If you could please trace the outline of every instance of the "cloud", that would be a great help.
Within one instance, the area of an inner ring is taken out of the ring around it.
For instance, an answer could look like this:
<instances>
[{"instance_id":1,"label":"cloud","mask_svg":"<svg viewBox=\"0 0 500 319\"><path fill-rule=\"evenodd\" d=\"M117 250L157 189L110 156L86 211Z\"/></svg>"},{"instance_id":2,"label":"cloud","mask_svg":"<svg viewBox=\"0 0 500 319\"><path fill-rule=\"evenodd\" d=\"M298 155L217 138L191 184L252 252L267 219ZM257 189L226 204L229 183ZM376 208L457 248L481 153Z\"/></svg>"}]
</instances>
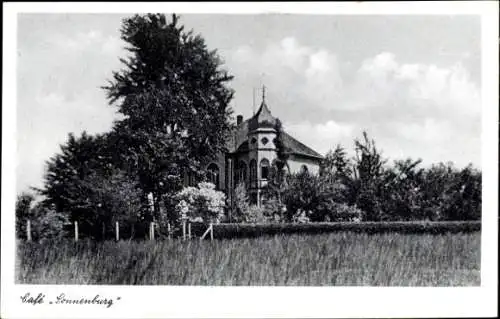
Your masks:
<instances>
[{"instance_id":1,"label":"cloud","mask_svg":"<svg viewBox=\"0 0 500 319\"><path fill-rule=\"evenodd\" d=\"M241 90L236 91L237 96L247 98L247 93L242 95L242 91L249 91L249 86L258 86L264 83L269 89L269 100L273 105L273 110L280 112L287 110L292 112L293 119L299 119L304 106L323 107L330 108L332 101L331 96L337 94L342 91L342 81L336 55L322 48L315 48L302 45L293 37L287 37L276 43L271 43L261 51L249 46L241 46L228 54L226 60L228 67L236 76L234 85Z\"/></svg>"},{"instance_id":2,"label":"cloud","mask_svg":"<svg viewBox=\"0 0 500 319\"><path fill-rule=\"evenodd\" d=\"M336 53L321 47L313 47L301 44L294 37L287 37L276 43L271 43L260 49L248 46L239 47L230 54L228 61L229 68L236 76L236 88L237 108L252 99L248 93L242 93L251 85L264 82L268 89L268 103L274 115L282 118L287 129L300 140L323 153L338 143L352 148L352 140L357 137L365 130L377 141L388 157L422 157L426 161L455 161L462 166L471 161L480 166L481 97L479 85L472 80L468 71L459 59L447 66L414 62L400 62L395 52L381 52L365 59L357 66L339 59Z\"/></svg>"},{"instance_id":3,"label":"cloud","mask_svg":"<svg viewBox=\"0 0 500 319\"><path fill-rule=\"evenodd\" d=\"M20 42L19 49L17 83L18 90L17 101L17 148L18 168L17 191L25 190L29 186L40 186L45 167L44 162L59 151L59 145L65 142L69 132L79 135L83 130L92 133L103 132L109 130L113 121L117 118L116 109L107 105L105 92L98 87L106 84L106 80L111 78L111 72L121 67L118 56L124 56L123 43L117 36L104 34L100 31L88 29L72 33L66 30L59 32L39 32L37 37L30 37Z\"/></svg>"},{"instance_id":4,"label":"cloud","mask_svg":"<svg viewBox=\"0 0 500 319\"><path fill-rule=\"evenodd\" d=\"M79 32L75 35L56 34L48 37L46 41L49 45L53 46L58 50L69 51L73 53L80 51L89 50L105 54L117 55L122 51L124 44L118 37L110 35L103 35L101 31L97 30L90 30L83 32Z\"/></svg>"},{"instance_id":5,"label":"cloud","mask_svg":"<svg viewBox=\"0 0 500 319\"><path fill-rule=\"evenodd\" d=\"M77 99L70 100L62 94L55 92L45 94L39 92L31 101L31 106L18 109L17 145L18 171L18 181L17 190L20 191L29 186L41 186L41 182L45 168L44 162L60 150L59 145L65 142L69 132L79 135L84 130L90 133L101 133L109 130L113 121L116 117L115 108L105 105L105 101L96 100L90 95L82 95Z\"/></svg>"},{"instance_id":6,"label":"cloud","mask_svg":"<svg viewBox=\"0 0 500 319\"><path fill-rule=\"evenodd\" d=\"M409 107L418 108L423 110L422 114L433 112L438 116L453 114L479 117L481 112L481 104L479 87L471 80L467 71L461 63L457 63L451 67L439 67L435 65L399 63L393 53L383 52L374 57L365 60L358 71L357 78L350 89L351 97L364 92L363 96L357 99L357 107L377 107L383 104L394 105L396 109L400 104ZM351 105L347 96L346 105ZM363 105L360 101L367 101Z\"/></svg>"},{"instance_id":7,"label":"cloud","mask_svg":"<svg viewBox=\"0 0 500 319\"><path fill-rule=\"evenodd\" d=\"M235 77L232 85L236 92L234 106L237 114L251 115L253 94L252 88L265 84L268 88L267 101L273 114L281 118L288 132L322 154L339 143L352 150L352 142L365 129L389 157L421 157L429 161L455 161L460 164L471 161L480 166L481 103L480 88L458 57L450 56L449 65L424 63L420 61L406 61L396 52L385 51L370 55L360 62L346 61L341 52L335 52L326 45L306 45L291 35L263 45L245 45L234 47L228 44L221 52L226 62L226 67ZM59 150L57 145L65 141L68 132L80 132L85 129L91 132L105 131L115 117L114 109L107 106L104 92L98 88L111 78L111 72L122 67L117 57L125 56L124 44L115 30L107 33L85 23L75 31L39 32L28 38L31 30L23 32L19 42L18 71L18 191L29 185L39 184L43 171L43 162Z\"/></svg>"},{"instance_id":8,"label":"cloud","mask_svg":"<svg viewBox=\"0 0 500 319\"><path fill-rule=\"evenodd\" d=\"M321 154L325 154L337 144L339 143L345 145L349 142L354 130L354 126L350 124L341 124L331 120L324 123L318 123L316 124L308 122L292 123L288 124L283 128L291 135L312 148Z\"/></svg>"}]
</instances>

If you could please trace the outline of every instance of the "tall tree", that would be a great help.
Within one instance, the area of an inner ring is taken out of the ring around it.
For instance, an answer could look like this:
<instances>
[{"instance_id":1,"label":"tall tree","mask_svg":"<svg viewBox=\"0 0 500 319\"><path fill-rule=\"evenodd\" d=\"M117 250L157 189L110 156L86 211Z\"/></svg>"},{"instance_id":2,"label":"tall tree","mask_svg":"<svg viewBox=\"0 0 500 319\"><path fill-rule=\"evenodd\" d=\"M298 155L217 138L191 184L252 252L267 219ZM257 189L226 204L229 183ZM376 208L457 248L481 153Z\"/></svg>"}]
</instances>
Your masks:
<instances>
[{"instance_id":1,"label":"tall tree","mask_svg":"<svg viewBox=\"0 0 500 319\"><path fill-rule=\"evenodd\" d=\"M351 204L355 204L367 215L363 218L370 221L377 221L383 219L385 214L382 210L380 199L381 186L383 182L382 176L384 171L384 165L386 162L381 153L377 148L374 140L369 138L367 133L363 131L363 140L355 139L355 157L353 171L353 182L351 185Z\"/></svg>"},{"instance_id":2,"label":"tall tree","mask_svg":"<svg viewBox=\"0 0 500 319\"><path fill-rule=\"evenodd\" d=\"M173 15L169 23L164 14L145 14L124 19L121 31L121 37L127 44L127 50L132 54L126 59L121 59L125 66L122 70L113 73L113 78L105 88L111 104L118 102L119 111L125 118L114 128L125 141L125 156L132 158L139 175L142 187L145 191L153 193L156 215L159 209L158 203L165 194L181 188L180 171L202 176L202 163L216 156L218 152L225 150L225 141L232 127L230 116L232 111L229 105L234 92L226 86L233 77L221 68L222 60L215 50L208 50L204 40L200 35L194 35L192 31L186 32L177 15Z\"/></svg>"},{"instance_id":3,"label":"tall tree","mask_svg":"<svg viewBox=\"0 0 500 319\"><path fill-rule=\"evenodd\" d=\"M325 156L321 164L320 170L321 174L327 178L335 180L340 179L342 180L351 176L352 172L350 160L347 156L346 150L339 144L337 144L334 150L330 150Z\"/></svg>"},{"instance_id":4,"label":"tall tree","mask_svg":"<svg viewBox=\"0 0 500 319\"><path fill-rule=\"evenodd\" d=\"M43 205L47 210L40 209L37 211L50 213L54 211L63 214L72 221L77 221L81 222L80 232L99 237L102 233L103 224L110 226L111 222L122 220L137 221L142 212L141 198L134 176L121 169L119 159L116 155L115 146L111 144L113 140L106 134L93 136L83 132L79 138L70 133L66 143L61 146L61 152L55 155L47 161L47 171L45 176L44 187L38 191L44 196Z\"/></svg>"},{"instance_id":5,"label":"tall tree","mask_svg":"<svg viewBox=\"0 0 500 319\"><path fill-rule=\"evenodd\" d=\"M272 197L276 197L277 202L280 207L282 204L282 195L286 188L287 180L286 182L287 173L289 170L288 161L290 154L290 152L284 141L284 133L283 126L280 120L276 119L275 127L276 136L273 140L276 150L277 156L272 165L268 185L269 190L268 191Z\"/></svg>"},{"instance_id":6,"label":"tall tree","mask_svg":"<svg viewBox=\"0 0 500 319\"><path fill-rule=\"evenodd\" d=\"M46 162L47 167L44 182L44 187L38 191L45 196L45 201L49 206L53 205L58 212L76 212L79 207L75 203L87 195L80 192L81 183L88 175L97 170L104 174L113 166L105 155L106 141L104 135L91 136L84 131L80 137L76 137L71 132L68 136L68 141L60 146L61 152L56 154Z\"/></svg>"}]
</instances>

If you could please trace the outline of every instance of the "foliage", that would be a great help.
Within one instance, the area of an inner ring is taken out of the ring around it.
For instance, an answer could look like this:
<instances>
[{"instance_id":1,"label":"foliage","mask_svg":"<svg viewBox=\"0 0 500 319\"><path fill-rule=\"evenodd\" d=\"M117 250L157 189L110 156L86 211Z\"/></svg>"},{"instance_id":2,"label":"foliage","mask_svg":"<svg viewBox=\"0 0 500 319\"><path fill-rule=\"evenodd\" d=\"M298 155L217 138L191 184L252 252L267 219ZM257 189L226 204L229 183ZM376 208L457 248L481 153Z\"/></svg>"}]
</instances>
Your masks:
<instances>
[{"instance_id":1,"label":"foliage","mask_svg":"<svg viewBox=\"0 0 500 319\"><path fill-rule=\"evenodd\" d=\"M176 199L177 197L178 202L176 209L180 218L186 218L192 220L198 220L200 219L205 222L219 222L224 217L225 199L225 193L215 190L215 185L211 183L203 182L198 184L198 187L187 187L177 194Z\"/></svg>"},{"instance_id":2,"label":"foliage","mask_svg":"<svg viewBox=\"0 0 500 319\"><path fill-rule=\"evenodd\" d=\"M227 86L233 77L224 70L222 60L216 51L209 50L201 36L185 31L175 14L168 22L164 14L145 14L123 19L121 34L130 54L123 62L125 68L113 73L113 78L105 88L110 104L116 103L122 118L114 124L112 131L104 134L89 135L85 131L78 137L71 133L59 152L48 160L43 189L36 190L45 198L33 208L33 196L21 193L16 204L16 232L19 237L25 236L26 219L32 220L33 231L41 238L61 233L67 221L79 221L81 234L106 239L109 225L116 221L132 225L131 238L134 233L133 227L155 221L163 225L167 222L178 222L182 213L193 219L198 218L221 221L225 196L206 183L183 189L186 175L201 181L205 175L203 165L225 150L226 140L232 128L230 103L234 92ZM263 222L384 221L404 221L427 220L434 221L481 220L481 171L470 166L460 169L442 163L422 169L420 160L406 159L389 164L367 133L354 141L355 158L349 159L344 148L338 145L324 157L319 176L304 172L286 175L290 153L283 140L284 133L282 124L278 119L275 126L276 136L274 140L277 156L271 167L263 207L249 205L245 187L237 185L235 222ZM150 194L153 199L153 210L148 209L146 200Z\"/></svg>"},{"instance_id":3,"label":"foliage","mask_svg":"<svg viewBox=\"0 0 500 319\"><path fill-rule=\"evenodd\" d=\"M26 192L24 192L17 196L15 208L16 228L16 238L26 238L26 224L27 220L31 219L32 207L35 199L33 195Z\"/></svg>"},{"instance_id":4,"label":"foliage","mask_svg":"<svg viewBox=\"0 0 500 319\"><path fill-rule=\"evenodd\" d=\"M481 204L482 200L481 191L481 172L469 165L461 170L454 168L452 164L442 164L434 165L424 173L425 177L422 190L426 205L426 211L433 209L436 211L436 218L439 220L481 220Z\"/></svg>"},{"instance_id":5,"label":"foliage","mask_svg":"<svg viewBox=\"0 0 500 319\"><path fill-rule=\"evenodd\" d=\"M380 188L382 181L381 177L384 172L384 165L387 160L383 159L381 154L377 148L373 139L369 139L367 133L363 131L363 140L355 139L355 160L353 167L354 178L351 184L351 204L354 204L362 210L366 216L362 219L372 221L383 220L386 212L382 211L381 202L377 200L379 198Z\"/></svg>"},{"instance_id":6,"label":"foliage","mask_svg":"<svg viewBox=\"0 0 500 319\"><path fill-rule=\"evenodd\" d=\"M334 150L328 151L321 163L320 168L320 175L325 179L331 182L339 181L344 183L348 181L352 174L351 162L349 158L347 158L347 154L344 148L339 144L338 144Z\"/></svg>"},{"instance_id":7,"label":"foliage","mask_svg":"<svg viewBox=\"0 0 500 319\"><path fill-rule=\"evenodd\" d=\"M79 230L82 235L87 235L96 238L105 238L111 225L117 221L132 224L139 222L145 217L147 212L144 201L144 195L133 175L117 167L120 163L117 159L110 135L97 135L93 136L83 132L79 138L69 133L68 141L61 146L61 152L53 156L47 163L47 171L43 188L39 190L40 194L44 195L43 206L50 211L54 210L59 214L64 214L68 220L79 222Z\"/></svg>"},{"instance_id":8,"label":"foliage","mask_svg":"<svg viewBox=\"0 0 500 319\"><path fill-rule=\"evenodd\" d=\"M245 213L247 223L268 223L271 217L270 215L269 217L268 211L266 208L257 206L258 205L250 205L246 214Z\"/></svg>"},{"instance_id":9,"label":"foliage","mask_svg":"<svg viewBox=\"0 0 500 319\"><path fill-rule=\"evenodd\" d=\"M249 207L250 209L249 199L248 195L246 191L246 187L244 183L240 182L236 187L234 193L234 197L235 209L231 218L231 222L243 222L247 221L248 217Z\"/></svg>"},{"instance_id":10,"label":"foliage","mask_svg":"<svg viewBox=\"0 0 500 319\"><path fill-rule=\"evenodd\" d=\"M48 208L41 203L38 203L33 207L32 212L31 228L32 234L32 239L36 241L44 241L52 239L64 238L67 234L67 227L72 223L70 223L67 215L58 212L53 209Z\"/></svg>"},{"instance_id":11,"label":"foliage","mask_svg":"<svg viewBox=\"0 0 500 319\"><path fill-rule=\"evenodd\" d=\"M481 230L481 223L476 221L463 221L459 222L329 222L307 223L263 223L251 225L252 224L225 223L214 226L214 234L215 238L231 238L258 237L266 235L301 234L316 234L347 231L350 232L375 234L376 233L424 234L468 233L473 233Z\"/></svg>"},{"instance_id":12,"label":"foliage","mask_svg":"<svg viewBox=\"0 0 500 319\"><path fill-rule=\"evenodd\" d=\"M225 150L225 140L232 127L230 119L231 111L229 104L234 92L225 85L233 78L226 71L221 69L222 61L217 52L208 50L204 40L200 35L194 35L192 31L186 32L175 14L169 23L164 14L145 14L123 19L121 38L128 44L127 49L130 53L127 59L121 59L125 66L122 70L113 73L113 80L105 87L110 103L118 102L119 111L125 118L118 122L114 129L122 141L124 161L129 163L139 177L140 184L145 193L152 193L154 198L155 218L159 218L160 202L166 205L168 211L173 202L173 195L182 188L182 174L191 174L197 178L203 175L201 164L212 158L219 152Z\"/></svg>"},{"instance_id":13,"label":"foliage","mask_svg":"<svg viewBox=\"0 0 500 319\"><path fill-rule=\"evenodd\" d=\"M68 141L60 146L61 151L49 159L46 163L47 166L44 183L44 187L38 191L45 197L45 203L47 207L53 206L59 212L79 214L80 206L76 203L83 199L86 195L81 189L83 181L91 174L97 171L103 176L107 176L113 165L112 164L106 153L106 141L103 135L91 136L84 131L80 137L76 137L71 132L68 136Z\"/></svg>"},{"instance_id":14,"label":"foliage","mask_svg":"<svg viewBox=\"0 0 500 319\"><path fill-rule=\"evenodd\" d=\"M248 223L258 223L269 222L272 217L271 211L268 206L259 207L259 206L250 204L245 185L244 183L238 183L238 184L235 190L235 214L232 218L231 222Z\"/></svg>"},{"instance_id":15,"label":"foliage","mask_svg":"<svg viewBox=\"0 0 500 319\"><path fill-rule=\"evenodd\" d=\"M345 186L337 182L332 182L328 179L305 171L296 174L292 174L289 179L289 185L283 197L287 207L286 221L291 221L294 215L300 210L306 212L306 215L310 220L315 222L328 220L327 218L333 221L337 220L336 218L341 216L334 213L337 210L336 205L345 201Z\"/></svg>"},{"instance_id":16,"label":"foliage","mask_svg":"<svg viewBox=\"0 0 500 319\"><path fill-rule=\"evenodd\" d=\"M101 239L108 237L112 230L111 226L118 222L122 225L128 225L133 226L146 220L148 208L143 196L142 192L138 187L138 183L131 179L122 171L116 169L108 176L104 177L99 174L94 172L82 181L80 189L82 193L76 205L80 208L79 215L73 214L72 219L81 221L80 231ZM132 230L131 236L135 236ZM102 228L104 224L104 231Z\"/></svg>"},{"instance_id":17,"label":"foliage","mask_svg":"<svg viewBox=\"0 0 500 319\"><path fill-rule=\"evenodd\" d=\"M306 223L310 222L310 218L306 215L308 215L307 212L300 209L298 209L292 217L292 222L295 223Z\"/></svg>"},{"instance_id":18,"label":"foliage","mask_svg":"<svg viewBox=\"0 0 500 319\"><path fill-rule=\"evenodd\" d=\"M355 206L351 206L344 203L338 203L332 201L329 206L327 211L325 221L349 222L360 222L363 217L363 213L360 209Z\"/></svg>"},{"instance_id":19,"label":"foliage","mask_svg":"<svg viewBox=\"0 0 500 319\"><path fill-rule=\"evenodd\" d=\"M434 221L457 220L481 220L481 172L470 165L460 170L456 169L452 164L440 164L427 168L420 167L422 161L412 159L396 160L390 166L373 141L364 131L362 140L355 139L355 157L351 160L347 158L344 148L339 145L333 150L328 152L321 164L319 176L303 172L291 175L287 180L288 184L283 197L288 210L284 218L288 221L296 220L297 216L303 215L313 222L324 221L406 221L429 220Z\"/></svg>"},{"instance_id":20,"label":"foliage","mask_svg":"<svg viewBox=\"0 0 500 319\"><path fill-rule=\"evenodd\" d=\"M277 118L274 128L276 132L276 136L273 140L276 151L276 158L273 162L270 170L267 187L265 191L269 199L276 199L278 208L273 210L281 215L282 197L287 185L287 173L289 170L288 160L290 155L290 151L284 142L283 137L284 134L282 122Z\"/></svg>"},{"instance_id":21,"label":"foliage","mask_svg":"<svg viewBox=\"0 0 500 319\"><path fill-rule=\"evenodd\" d=\"M66 233L64 228L69 222L66 215L57 212L53 209L44 206L42 202L34 203L34 195L27 193L23 193L17 197L16 206L16 237L22 239L27 239L27 222L30 221L30 231L32 240L36 241L63 237Z\"/></svg>"}]
</instances>

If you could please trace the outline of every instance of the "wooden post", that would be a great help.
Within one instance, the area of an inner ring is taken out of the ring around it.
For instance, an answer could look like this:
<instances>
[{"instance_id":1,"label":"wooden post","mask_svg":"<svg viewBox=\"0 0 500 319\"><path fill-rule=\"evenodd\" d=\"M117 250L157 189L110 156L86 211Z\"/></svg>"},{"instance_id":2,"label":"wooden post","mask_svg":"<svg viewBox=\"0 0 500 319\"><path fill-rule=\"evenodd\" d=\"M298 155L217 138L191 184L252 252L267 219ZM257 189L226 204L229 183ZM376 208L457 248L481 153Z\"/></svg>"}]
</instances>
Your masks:
<instances>
[{"instance_id":1,"label":"wooden post","mask_svg":"<svg viewBox=\"0 0 500 319\"><path fill-rule=\"evenodd\" d=\"M188 226L188 239L191 239L191 224L189 221Z\"/></svg>"},{"instance_id":2,"label":"wooden post","mask_svg":"<svg viewBox=\"0 0 500 319\"><path fill-rule=\"evenodd\" d=\"M30 220L27 220L26 230L27 234L27 241L31 241L32 240L31 233L31 224Z\"/></svg>"},{"instance_id":3,"label":"wooden post","mask_svg":"<svg viewBox=\"0 0 500 319\"><path fill-rule=\"evenodd\" d=\"M120 222L116 221L115 226L115 231L116 241L119 241L120 240L119 231L119 223Z\"/></svg>"},{"instance_id":4,"label":"wooden post","mask_svg":"<svg viewBox=\"0 0 500 319\"><path fill-rule=\"evenodd\" d=\"M74 223L74 232L75 242L78 241L78 223L76 220Z\"/></svg>"},{"instance_id":5,"label":"wooden post","mask_svg":"<svg viewBox=\"0 0 500 319\"><path fill-rule=\"evenodd\" d=\"M214 237L213 234L213 223L210 223L210 234L211 240L212 242Z\"/></svg>"},{"instance_id":6,"label":"wooden post","mask_svg":"<svg viewBox=\"0 0 500 319\"><path fill-rule=\"evenodd\" d=\"M155 224L156 223L152 222L150 224L150 240L154 240L154 230Z\"/></svg>"},{"instance_id":7,"label":"wooden post","mask_svg":"<svg viewBox=\"0 0 500 319\"><path fill-rule=\"evenodd\" d=\"M167 228L168 238L171 239L171 227L170 223L167 223Z\"/></svg>"},{"instance_id":8,"label":"wooden post","mask_svg":"<svg viewBox=\"0 0 500 319\"><path fill-rule=\"evenodd\" d=\"M186 219L184 219L183 222L183 227L182 225L183 233L183 240L186 240Z\"/></svg>"}]
</instances>

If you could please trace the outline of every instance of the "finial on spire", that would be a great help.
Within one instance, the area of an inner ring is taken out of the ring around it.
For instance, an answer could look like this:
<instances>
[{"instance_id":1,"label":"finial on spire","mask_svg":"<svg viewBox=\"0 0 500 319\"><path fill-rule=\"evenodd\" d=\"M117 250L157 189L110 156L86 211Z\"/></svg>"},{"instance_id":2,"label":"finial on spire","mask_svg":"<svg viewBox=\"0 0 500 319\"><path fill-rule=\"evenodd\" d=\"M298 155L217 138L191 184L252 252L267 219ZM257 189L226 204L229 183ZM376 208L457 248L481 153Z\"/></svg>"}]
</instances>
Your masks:
<instances>
[{"instance_id":1,"label":"finial on spire","mask_svg":"<svg viewBox=\"0 0 500 319\"><path fill-rule=\"evenodd\" d=\"M262 101L264 104L265 100L265 90L266 88L264 84L262 87Z\"/></svg>"}]
</instances>

